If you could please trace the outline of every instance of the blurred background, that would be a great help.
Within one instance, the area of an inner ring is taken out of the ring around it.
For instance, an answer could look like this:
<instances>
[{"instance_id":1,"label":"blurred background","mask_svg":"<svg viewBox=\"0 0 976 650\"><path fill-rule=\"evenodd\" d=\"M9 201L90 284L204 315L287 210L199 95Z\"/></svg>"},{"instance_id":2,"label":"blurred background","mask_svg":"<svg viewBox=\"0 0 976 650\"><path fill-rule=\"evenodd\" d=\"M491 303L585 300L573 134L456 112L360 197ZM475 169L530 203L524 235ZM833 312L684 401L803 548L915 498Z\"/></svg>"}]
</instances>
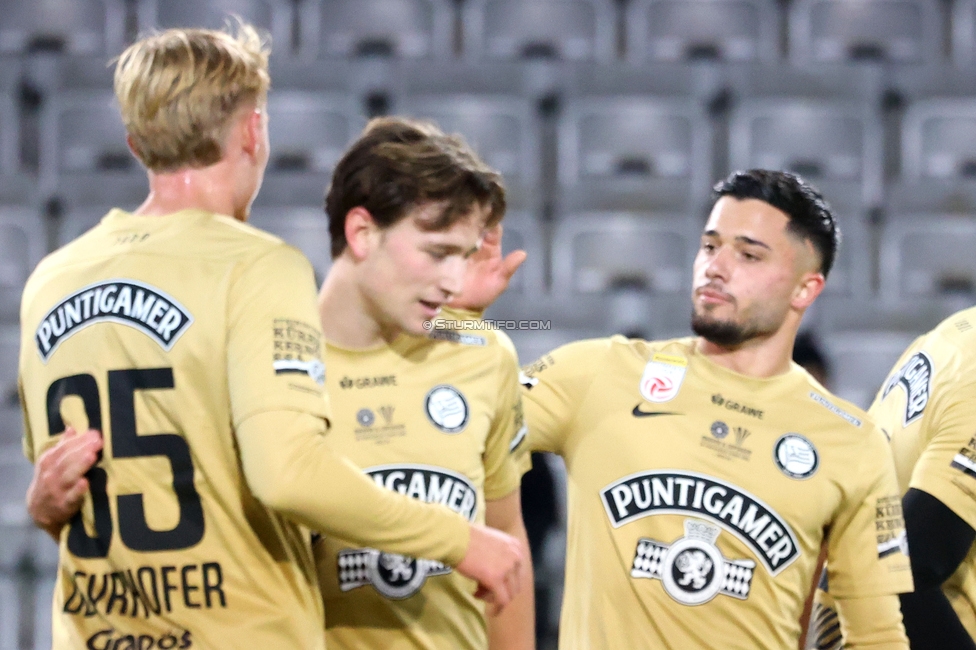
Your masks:
<instances>
[{"instance_id":1,"label":"blurred background","mask_svg":"<svg viewBox=\"0 0 976 650\"><path fill-rule=\"evenodd\" d=\"M659 339L688 334L690 270L709 203L709 186L732 170L757 166L797 171L821 189L838 214L845 240L826 292L807 316L803 354L828 372L832 390L865 407L904 346L951 313L976 301L976 0L0 0L0 649L48 648L55 545L30 527L22 504L31 469L20 453L21 424L16 392L19 298L24 281L41 257L90 228L112 206L134 209L147 193L146 175L127 151L112 92L110 59L145 30L174 26L220 27L231 11L273 35L271 113L272 160L251 221L302 248L322 278L329 267L328 234L321 201L335 161L372 115L399 114L431 118L447 131L460 132L507 180L511 208L505 222L505 249L527 249L529 258L489 317L548 321L547 329L509 331L524 363L569 340L618 333ZM563 475L559 462L540 456L522 491L537 563L540 637L547 648L557 627L562 553Z\"/></svg>"}]
</instances>

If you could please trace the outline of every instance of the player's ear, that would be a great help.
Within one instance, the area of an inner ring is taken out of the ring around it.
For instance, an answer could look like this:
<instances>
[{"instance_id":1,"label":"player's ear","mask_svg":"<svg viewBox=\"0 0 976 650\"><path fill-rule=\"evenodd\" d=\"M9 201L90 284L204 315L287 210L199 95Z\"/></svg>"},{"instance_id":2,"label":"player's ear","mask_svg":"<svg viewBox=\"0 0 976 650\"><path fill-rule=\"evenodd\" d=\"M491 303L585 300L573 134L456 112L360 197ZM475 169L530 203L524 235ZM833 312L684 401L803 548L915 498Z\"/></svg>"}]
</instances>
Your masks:
<instances>
[{"instance_id":1,"label":"player's ear","mask_svg":"<svg viewBox=\"0 0 976 650\"><path fill-rule=\"evenodd\" d=\"M348 211L345 218L344 229L348 249L355 259L361 260L367 257L378 241L379 229L370 212L363 207L357 206Z\"/></svg>"},{"instance_id":2,"label":"player's ear","mask_svg":"<svg viewBox=\"0 0 976 650\"><path fill-rule=\"evenodd\" d=\"M794 291L791 301L791 306L795 309L804 310L810 306L820 294L823 290L825 286L825 278L821 272L809 272L802 275Z\"/></svg>"},{"instance_id":3,"label":"player's ear","mask_svg":"<svg viewBox=\"0 0 976 650\"><path fill-rule=\"evenodd\" d=\"M262 112L258 109L254 109L246 112L242 120L238 125L241 136L241 146L244 152L253 157L257 156L263 143L262 116Z\"/></svg>"}]
</instances>

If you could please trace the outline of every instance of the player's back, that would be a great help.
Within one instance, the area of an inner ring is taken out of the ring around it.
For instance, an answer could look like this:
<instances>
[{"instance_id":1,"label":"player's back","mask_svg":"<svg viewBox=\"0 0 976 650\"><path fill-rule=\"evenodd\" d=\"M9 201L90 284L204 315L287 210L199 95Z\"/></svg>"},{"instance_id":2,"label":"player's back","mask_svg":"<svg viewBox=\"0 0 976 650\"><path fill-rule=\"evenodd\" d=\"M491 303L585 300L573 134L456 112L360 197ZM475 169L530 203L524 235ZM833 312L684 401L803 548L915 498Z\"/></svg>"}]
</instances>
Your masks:
<instances>
[{"instance_id":1,"label":"player's back","mask_svg":"<svg viewBox=\"0 0 976 650\"><path fill-rule=\"evenodd\" d=\"M103 457L90 474L90 495L61 538L61 563L55 591L53 634L56 648L95 647L153 647L321 647L321 608L306 531L258 504L247 488L236 449L234 426L256 412L293 409L325 416L319 330L314 312L314 282L308 261L279 240L228 218L200 211L185 211L161 217L144 217L113 211L96 228L43 261L27 283L22 306L21 382L28 427L24 453L35 460L67 426L100 428L105 441ZM279 296L278 306L265 307L268 293Z\"/></svg>"}]
</instances>

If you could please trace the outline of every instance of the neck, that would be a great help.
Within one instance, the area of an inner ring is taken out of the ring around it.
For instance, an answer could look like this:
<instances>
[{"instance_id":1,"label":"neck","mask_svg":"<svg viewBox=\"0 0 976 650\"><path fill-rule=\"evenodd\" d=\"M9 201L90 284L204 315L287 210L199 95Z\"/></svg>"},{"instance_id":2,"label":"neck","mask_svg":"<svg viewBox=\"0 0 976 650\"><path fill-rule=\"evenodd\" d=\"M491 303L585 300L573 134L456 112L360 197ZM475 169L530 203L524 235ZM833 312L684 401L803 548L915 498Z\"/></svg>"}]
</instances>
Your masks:
<instances>
[{"instance_id":1,"label":"neck","mask_svg":"<svg viewBox=\"0 0 976 650\"><path fill-rule=\"evenodd\" d=\"M235 199L235 190L234 177L228 161L223 160L206 168L183 168L173 172L161 173L149 172L149 195L135 213L146 216L161 216L188 209L196 209L231 216L242 221L246 220L247 207L241 207Z\"/></svg>"},{"instance_id":2,"label":"neck","mask_svg":"<svg viewBox=\"0 0 976 650\"><path fill-rule=\"evenodd\" d=\"M334 260L319 294L318 306L324 333L327 340L344 348L355 349L371 348L384 343L390 343L400 334L399 330L388 326L384 326L372 304L358 283L357 268L354 261L349 259L346 254Z\"/></svg>"},{"instance_id":3,"label":"neck","mask_svg":"<svg viewBox=\"0 0 976 650\"><path fill-rule=\"evenodd\" d=\"M735 347L725 347L699 337L697 343L697 350L718 365L743 375L758 378L767 378L786 373L790 369L793 347L799 323L798 318L795 326L785 322L774 334L753 338Z\"/></svg>"}]
</instances>

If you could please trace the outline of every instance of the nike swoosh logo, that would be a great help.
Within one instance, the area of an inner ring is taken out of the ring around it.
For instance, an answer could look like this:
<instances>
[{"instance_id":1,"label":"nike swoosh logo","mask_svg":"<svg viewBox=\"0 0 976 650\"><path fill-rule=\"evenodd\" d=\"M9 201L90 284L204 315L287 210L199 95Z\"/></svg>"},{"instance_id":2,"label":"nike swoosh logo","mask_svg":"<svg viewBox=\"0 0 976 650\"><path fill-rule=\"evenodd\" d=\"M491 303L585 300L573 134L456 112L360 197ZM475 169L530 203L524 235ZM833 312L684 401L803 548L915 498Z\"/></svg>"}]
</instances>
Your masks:
<instances>
[{"instance_id":1,"label":"nike swoosh logo","mask_svg":"<svg viewBox=\"0 0 976 650\"><path fill-rule=\"evenodd\" d=\"M676 412L658 411L644 411L640 410L640 403L633 408L632 415L635 417L650 417L666 415L680 415Z\"/></svg>"}]
</instances>

